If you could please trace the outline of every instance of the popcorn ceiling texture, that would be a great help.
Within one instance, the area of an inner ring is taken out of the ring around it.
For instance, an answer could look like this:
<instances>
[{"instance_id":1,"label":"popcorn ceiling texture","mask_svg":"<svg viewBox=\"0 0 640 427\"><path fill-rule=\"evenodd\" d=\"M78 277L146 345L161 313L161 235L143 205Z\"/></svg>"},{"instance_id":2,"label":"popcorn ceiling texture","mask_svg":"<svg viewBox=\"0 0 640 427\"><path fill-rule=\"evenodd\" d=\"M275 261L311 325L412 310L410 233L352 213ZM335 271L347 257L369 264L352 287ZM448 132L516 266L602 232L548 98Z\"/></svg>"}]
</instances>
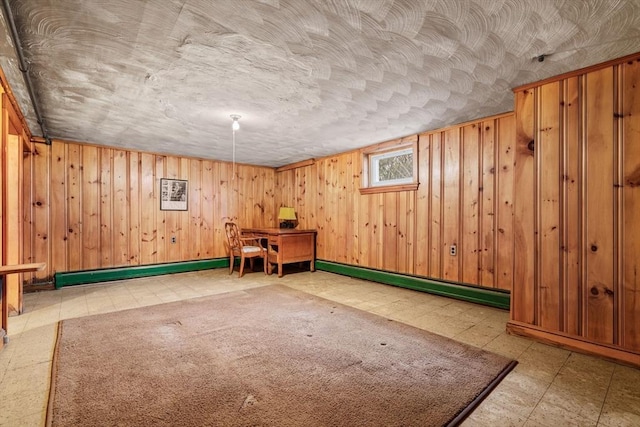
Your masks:
<instances>
[{"instance_id":1,"label":"popcorn ceiling texture","mask_svg":"<svg viewBox=\"0 0 640 427\"><path fill-rule=\"evenodd\" d=\"M232 155L230 114L241 114L241 130L237 133L236 162L275 166L340 152L513 109L513 87L640 51L640 0L424 0L267 0L263 1L231 0L10 0L11 6L50 137L163 153L231 161ZM4 19L0 26L0 62L35 136L40 134ZM552 54L542 62L535 60L540 54Z\"/></svg>"}]
</instances>

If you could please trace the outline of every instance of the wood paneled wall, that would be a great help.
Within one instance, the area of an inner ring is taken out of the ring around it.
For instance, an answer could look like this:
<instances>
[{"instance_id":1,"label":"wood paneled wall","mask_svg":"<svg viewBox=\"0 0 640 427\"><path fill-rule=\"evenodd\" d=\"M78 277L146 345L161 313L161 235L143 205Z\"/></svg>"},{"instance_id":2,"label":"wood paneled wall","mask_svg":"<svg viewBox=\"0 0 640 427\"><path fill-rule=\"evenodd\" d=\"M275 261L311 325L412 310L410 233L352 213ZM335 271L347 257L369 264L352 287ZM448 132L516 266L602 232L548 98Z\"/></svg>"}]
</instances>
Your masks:
<instances>
[{"instance_id":1,"label":"wood paneled wall","mask_svg":"<svg viewBox=\"0 0 640 427\"><path fill-rule=\"evenodd\" d=\"M232 220L244 226L260 227L275 225L274 185L275 172L272 168L236 165L234 178L231 163L144 153L54 140L52 145L34 144L34 154L28 162L31 177L28 188L32 195L29 206L30 214L24 217L27 240L25 261L47 262L47 270L35 273L31 281L49 281L56 272L73 271L122 266L131 266L222 257L226 255L224 229L224 221ZM189 184L188 211L160 211L160 178L187 179ZM170 243L173 236L177 243Z\"/></svg>"},{"instance_id":2,"label":"wood paneled wall","mask_svg":"<svg viewBox=\"0 0 640 427\"><path fill-rule=\"evenodd\" d=\"M494 288L509 290L513 279L513 190L515 123L512 113L418 135L419 165L419 190L360 195L363 155L360 150L320 159L311 164L278 172L276 176L276 205L295 207L300 227L318 229L317 254L319 259ZM457 245L457 256L449 255L450 245Z\"/></svg>"},{"instance_id":3,"label":"wood paneled wall","mask_svg":"<svg viewBox=\"0 0 640 427\"><path fill-rule=\"evenodd\" d=\"M640 281L638 277L640 256L640 59L636 58L515 91L517 138L516 146L515 237L516 258L511 318L514 324L528 325L537 330L640 353Z\"/></svg>"},{"instance_id":4,"label":"wood paneled wall","mask_svg":"<svg viewBox=\"0 0 640 427\"><path fill-rule=\"evenodd\" d=\"M22 225L24 192L23 191L23 153L29 151L28 141L30 137L24 118L16 107L16 103L6 81L6 78L0 69L0 217L0 236L2 240L0 247L0 260L3 265L14 265L22 263L24 247L22 243L23 229ZM7 303L9 313L18 313L22 312L23 303L22 292L23 287L22 274L6 275Z\"/></svg>"}]
</instances>

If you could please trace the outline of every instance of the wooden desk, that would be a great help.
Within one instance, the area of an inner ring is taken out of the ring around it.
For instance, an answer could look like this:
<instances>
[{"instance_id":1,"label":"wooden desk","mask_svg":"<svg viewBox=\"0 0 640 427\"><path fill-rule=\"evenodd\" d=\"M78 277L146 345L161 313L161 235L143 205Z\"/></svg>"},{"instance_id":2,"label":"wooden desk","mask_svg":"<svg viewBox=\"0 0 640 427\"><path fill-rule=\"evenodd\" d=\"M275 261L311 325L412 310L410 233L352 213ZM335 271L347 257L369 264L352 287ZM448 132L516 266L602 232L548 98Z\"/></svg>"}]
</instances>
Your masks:
<instances>
[{"instance_id":1,"label":"wooden desk","mask_svg":"<svg viewBox=\"0 0 640 427\"><path fill-rule=\"evenodd\" d=\"M33 263L29 264L23 264L0 266L0 277L2 281L1 290L1 294L2 300L1 304L2 308L0 336L0 348L2 348L4 344L8 343L8 294L7 290L8 286L6 278L7 275L12 274L37 271L44 269L46 263Z\"/></svg>"},{"instance_id":2,"label":"wooden desk","mask_svg":"<svg viewBox=\"0 0 640 427\"><path fill-rule=\"evenodd\" d=\"M269 265L268 272L270 275L273 270L273 264L277 264L278 268L278 277L283 277L283 264L298 262L310 261L310 270L315 271L316 238L317 230L306 230L271 228L243 228L242 233L267 240L268 260Z\"/></svg>"}]
</instances>

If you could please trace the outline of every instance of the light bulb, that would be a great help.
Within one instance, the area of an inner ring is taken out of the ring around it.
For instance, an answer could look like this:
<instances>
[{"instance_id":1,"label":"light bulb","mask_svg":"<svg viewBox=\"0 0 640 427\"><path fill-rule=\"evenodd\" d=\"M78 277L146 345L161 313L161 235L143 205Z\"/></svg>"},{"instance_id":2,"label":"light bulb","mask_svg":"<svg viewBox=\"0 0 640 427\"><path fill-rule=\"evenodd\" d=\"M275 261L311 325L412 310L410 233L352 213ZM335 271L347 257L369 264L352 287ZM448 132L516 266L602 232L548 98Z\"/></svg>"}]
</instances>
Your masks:
<instances>
[{"instance_id":1,"label":"light bulb","mask_svg":"<svg viewBox=\"0 0 640 427\"><path fill-rule=\"evenodd\" d=\"M232 129L235 131L239 130L240 126L239 124L239 120L241 116L233 114L233 115L229 116L233 119L232 125Z\"/></svg>"}]
</instances>

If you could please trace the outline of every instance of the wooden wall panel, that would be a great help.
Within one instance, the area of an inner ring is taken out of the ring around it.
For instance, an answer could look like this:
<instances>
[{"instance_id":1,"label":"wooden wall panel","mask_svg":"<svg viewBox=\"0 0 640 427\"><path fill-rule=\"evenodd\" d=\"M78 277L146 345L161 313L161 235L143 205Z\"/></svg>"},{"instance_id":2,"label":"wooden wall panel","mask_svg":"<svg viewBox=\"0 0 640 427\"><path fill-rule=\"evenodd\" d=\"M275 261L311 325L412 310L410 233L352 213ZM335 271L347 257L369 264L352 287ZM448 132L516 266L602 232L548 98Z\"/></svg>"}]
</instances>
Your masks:
<instances>
[{"instance_id":1,"label":"wooden wall panel","mask_svg":"<svg viewBox=\"0 0 640 427\"><path fill-rule=\"evenodd\" d=\"M397 253L398 245L397 220L400 213L399 212L398 200L399 196L397 192L391 192L382 194L383 228L383 234L382 238L383 252L382 269L395 272L398 271L399 258L400 254Z\"/></svg>"},{"instance_id":2,"label":"wooden wall panel","mask_svg":"<svg viewBox=\"0 0 640 427\"><path fill-rule=\"evenodd\" d=\"M32 186L33 182L33 158L32 153L34 150L34 143L29 142L24 135L25 146L27 147L23 153L23 179L21 183L23 190L23 234L22 238L23 250L23 262L28 263L34 263L33 255L34 247L32 228L33 220L33 215L32 200L33 190ZM35 273L24 273L23 278L24 282L30 283L34 281ZM2 204L0 201L0 211ZM2 156L0 154L0 162ZM64 232L64 229L59 231Z\"/></svg>"},{"instance_id":3,"label":"wooden wall panel","mask_svg":"<svg viewBox=\"0 0 640 427\"><path fill-rule=\"evenodd\" d=\"M442 254L443 265L442 278L447 280L458 281L460 277L460 261L461 256L460 233L460 213L461 209L460 190L460 180L462 164L460 162L461 149L460 145L460 128L452 128L444 132L443 139L443 190L442 199L443 207L441 220L442 226ZM448 252L452 246L456 247L457 255L451 257Z\"/></svg>"},{"instance_id":4,"label":"wooden wall panel","mask_svg":"<svg viewBox=\"0 0 640 427\"><path fill-rule=\"evenodd\" d=\"M496 238L496 288L504 290L511 290L514 278L514 259L515 255L513 226L514 210L514 176L515 154L515 118L512 114L501 119L494 124L497 129L497 140L495 144L497 151L497 160L498 170L494 177L495 181L496 228L495 232Z\"/></svg>"},{"instance_id":5,"label":"wooden wall panel","mask_svg":"<svg viewBox=\"0 0 640 427\"><path fill-rule=\"evenodd\" d=\"M32 148L29 142L28 130L21 113L14 108L15 101L6 80L2 79L0 86L0 237L2 241L0 248L0 261L4 265L13 265L23 263L25 258L32 259L33 254L33 233L24 233L33 219L33 210L30 205L31 199L25 200L25 195L31 196L30 182L26 182L24 176L30 176L33 169L33 163L31 153ZM6 306L9 314L23 312L23 279L33 279L36 275L23 273L5 276L4 295ZM38 237L49 240L46 234ZM48 209L48 199L45 208ZM0 342L0 349L4 344Z\"/></svg>"},{"instance_id":6,"label":"wooden wall panel","mask_svg":"<svg viewBox=\"0 0 640 427\"><path fill-rule=\"evenodd\" d=\"M586 278L584 291L586 295L585 322L586 338L600 342L613 343L613 333L614 273L613 269L614 233L613 201L614 193L614 153L612 141L613 131L613 70L608 68L587 74L585 85L585 107L586 149L587 153L586 166L586 234L585 232L587 250L585 271Z\"/></svg>"},{"instance_id":7,"label":"wooden wall panel","mask_svg":"<svg viewBox=\"0 0 640 427\"><path fill-rule=\"evenodd\" d=\"M370 210L370 204L376 197L372 197L364 198L354 194L354 197L358 197L358 241L359 245L358 252L358 256L356 264L365 267L371 267L371 253L373 252L372 247L375 241L374 236L374 227L373 218L376 212ZM320 222L320 218L318 218L318 222Z\"/></svg>"},{"instance_id":8,"label":"wooden wall panel","mask_svg":"<svg viewBox=\"0 0 640 427\"><path fill-rule=\"evenodd\" d=\"M460 281L467 283L473 283L480 284L479 275L479 246L478 237L479 223L481 219L479 213L479 204L482 200L480 191L479 174L482 166L480 128L479 124L475 123L462 128L462 142L460 158L461 170L461 177L460 196L461 204L460 258Z\"/></svg>"},{"instance_id":9,"label":"wooden wall panel","mask_svg":"<svg viewBox=\"0 0 640 427\"><path fill-rule=\"evenodd\" d=\"M481 283L477 272L480 246L479 229L491 233L490 216L495 204L511 197L501 189L511 187L510 171L505 170L501 185L490 171L491 157L506 156L499 152L510 144L500 141L514 136L511 115L496 118L484 120L482 124L499 130L487 137L481 130L481 122L468 125L468 133L457 127L420 135L419 174L426 179L420 191L362 195L359 191L362 169L362 153L356 151L322 159L310 164L276 173L273 169L242 165L233 166L227 163L158 155L59 141L49 147L38 143L38 148L46 157L36 160L34 180L39 189L52 187L51 197L57 213L52 213L47 205L41 216L60 225L54 239L34 239L34 252L55 254L42 277L50 279L55 272L168 262L225 256L223 225L225 221L236 221L242 226L277 226L277 207L294 206L301 228L318 228L318 258L446 280L461 280L461 268L467 261L460 245L461 233L468 233L467 245L476 273L469 273L469 284L496 287L490 280ZM190 180L189 211L159 211L159 186L161 177ZM480 186L494 186L497 197L484 196ZM448 241L458 244L458 256L450 256ZM92 245L97 239L105 250L96 252ZM463 191L463 181L471 177L473 182ZM459 220L464 214L468 224L461 226ZM38 226L35 221L29 227L35 232ZM94 232L100 239L88 237Z\"/></svg>"},{"instance_id":10,"label":"wooden wall panel","mask_svg":"<svg viewBox=\"0 0 640 427\"><path fill-rule=\"evenodd\" d=\"M179 238L181 243L178 249L180 254L180 260L184 260L191 259L191 246L190 242L191 236L190 211L180 211L178 217L180 236L176 236L176 242ZM190 168L190 159L186 158L180 158L178 161L178 166L177 179L189 180ZM188 204L192 202L191 198L192 194L191 186L189 186ZM238 222L238 217L236 213L233 220ZM229 197L227 199L229 203L229 198L233 201L237 198L234 197ZM233 208L235 212L236 207L234 204Z\"/></svg>"},{"instance_id":11,"label":"wooden wall panel","mask_svg":"<svg viewBox=\"0 0 640 427\"><path fill-rule=\"evenodd\" d=\"M181 223L182 212L178 211L164 211L165 219L166 238L167 252L167 262L176 262L182 260L182 246L188 244L183 237L182 221ZM180 158L169 156L165 158L164 167L167 173L159 178L179 179Z\"/></svg>"},{"instance_id":12,"label":"wooden wall panel","mask_svg":"<svg viewBox=\"0 0 640 427\"><path fill-rule=\"evenodd\" d=\"M373 228L373 234L369 251L369 267L377 269L383 269L385 252L384 251L385 246L384 237L384 194L376 194L369 198L369 208L371 211L370 223Z\"/></svg>"},{"instance_id":13,"label":"wooden wall panel","mask_svg":"<svg viewBox=\"0 0 640 427\"><path fill-rule=\"evenodd\" d=\"M189 226L189 248L188 259L199 259L201 252L201 234L202 216L201 207L202 189L201 187L202 161L194 159L190 159L189 164L189 204L188 209L190 221ZM252 202L249 195L245 195L245 202L242 209L246 209L246 205ZM240 224L244 223L241 220Z\"/></svg>"},{"instance_id":14,"label":"wooden wall panel","mask_svg":"<svg viewBox=\"0 0 640 427\"><path fill-rule=\"evenodd\" d=\"M443 256L449 256L442 239L443 225L443 205L442 201L443 189L443 146L442 133L421 136L431 138L431 148L430 165L431 176L430 185L430 208L429 235L431 240L429 246L430 250L429 271L428 276L439 278L443 278Z\"/></svg>"},{"instance_id":15,"label":"wooden wall panel","mask_svg":"<svg viewBox=\"0 0 640 427\"><path fill-rule=\"evenodd\" d=\"M214 233L216 216L215 215L215 184L213 166L213 161L202 161L202 182L201 205L201 256L205 258L213 258L213 244L215 237ZM162 247L166 247L166 245L159 245Z\"/></svg>"},{"instance_id":16,"label":"wooden wall panel","mask_svg":"<svg viewBox=\"0 0 640 427\"><path fill-rule=\"evenodd\" d=\"M113 149L105 149L101 151L99 169L100 176L99 180L100 186L100 204L99 208L100 216L100 236L99 265L113 265L114 253L113 242L114 244L113 231L113 180L111 176L113 169Z\"/></svg>"},{"instance_id":17,"label":"wooden wall panel","mask_svg":"<svg viewBox=\"0 0 640 427\"><path fill-rule=\"evenodd\" d=\"M497 185L496 174L496 124L492 121L487 121L480 124L482 134L481 159L481 167L479 195L479 211L480 215L478 237L479 235L479 284L486 287L497 287L496 278L496 242L497 238L495 225L497 208L495 194Z\"/></svg>"},{"instance_id":18,"label":"wooden wall panel","mask_svg":"<svg viewBox=\"0 0 640 427\"><path fill-rule=\"evenodd\" d=\"M34 235L33 260L47 262L47 269L33 280L50 281L56 272L75 271L131 265L140 265L222 257L226 256L224 222L229 220L238 221L240 226L275 226L276 214L274 192L275 172L272 168L236 165L237 177L231 176L232 165L222 162L157 155L54 140L53 145L36 144L36 151L32 157L33 167L32 189L33 221L25 222L25 235ZM159 198L160 178L189 179L189 211L161 211Z\"/></svg>"},{"instance_id":19,"label":"wooden wall panel","mask_svg":"<svg viewBox=\"0 0 640 427\"><path fill-rule=\"evenodd\" d=\"M154 191L156 196L154 198L156 205L155 205L156 241L155 247L156 255L155 255L158 260L167 260L168 256L167 252L168 248L167 230L166 225L166 211L159 210L160 198L160 179L166 176L166 156L158 155L155 156L154 177Z\"/></svg>"},{"instance_id":20,"label":"wooden wall panel","mask_svg":"<svg viewBox=\"0 0 640 427\"><path fill-rule=\"evenodd\" d=\"M514 281L510 329L518 333L552 340L576 348L584 349L637 364L640 353L640 307L637 274L639 261L640 219L640 148L640 63L638 58L587 70L583 73L516 90L516 116L517 136L514 219L515 246ZM534 151L526 150L527 139Z\"/></svg>"},{"instance_id":21,"label":"wooden wall panel","mask_svg":"<svg viewBox=\"0 0 640 427\"><path fill-rule=\"evenodd\" d=\"M299 228L318 229L317 255L320 259L419 276L456 281L482 286L509 290L512 282L513 244L512 238L513 142L515 135L515 121L511 113L471 123L418 135L418 172L420 180L419 190L368 194L360 194L363 154L359 150L317 160L313 163L284 169L276 173L276 206L293 206L298 214ZM457 245L458 255L451 256L448 249L451 244ZM494 264L498 261L502 278L497 281ZM495 172L496 158L501 162L500 180ZM500 212L499 224L494 212ZM309 210L308 204L314 204L314 210Z\"/></svg>"},{"instance_id":22,"label":"wooden wall panel","mask_svg":"<svg viewBox=\"0 0 640 427\"><path fill-rule=\"evenodd\" d=\"M67 183L66 192L68 237L67 251L67 269L70 271L82 270L82 259L81 261L82 245L81 192L82 181L81 174L81 146L77 144L69 144L67 151L67 161L60 163L55 163L55 165L64 165L67 170ZM35 187L40 188L42 183L38 183L38 178L44 180L49 178L41 173L48 170L54 166L52 163L51 166L47 165L36 174ZM38 147L41 152L49 153L48 147L41 145Z\"/></svg>"},{"instance_id":23,"label":"wooden wall panel","mask_svg":"<svg viewBox=\"0 0 640 427\"><path fill-rule=\"evenodd\" d=\"M6 223L15 225L6 227L4 236L7 241L7 249L3 261L8 265L20 264L22 260L22 245L12 245L8 242L19 242L22 236L22 222L20 217L22 204L22 187L20 183L22 172L22 140L18 135L8 134L5 141L6 145L4 152L6 177L5 197L4 201L6 205L5 216ZM9 313L22 313L22 279L19 274L3 276L7 282L7 300Z\"/></svg>"},{"instance_id":24,"label":"wooden wall panel","mask_svg":"<svg viewBox=\"0 0 640 427\"><path fill-rule=\"evenodd\" d=\"M519 292L511 294L511 319L526 323L533 323L538 303L534 285L534 256L537 249L534 238L537 231L534 221L536 187L534 174L535 170L534 157L535 144L534 127L534 104L535 90L526 90L515 93L516 114L515 168L514 173L514 274L513 282L518 284Z\"/></svg>"},{"instance_id":25,"label":"wooden wall panel","mask_svg":"<svg viewBox=\"0 0 640 427\"><path fill-rule=\"evenodd\" d=\"M427 135L418 139L418 157L423 161L419 164L418 177L420 184L416 193L415 202L415 206L416 212L424 213L421 217L415 216L415 249L414 274L421 276L428 276L430 269L430 230L431 228L429 219L431 218L430 211L431 206L430 199L430 191L431 183L430 176L431 170L430 166L431 162L431 137Z\"/></svg>"},{"instance_id":26,"label":"wooden wall panel","mask_svg":"<svg viewBox=\"0 0 640 427\"><path fill-rule=\"evenodd\" d=\"M157 197L157 189L155 181L155 168L156 164L154 154L142 153L139 157L139 182L140 194L138 211L140 216L139 237L140 235L140 264L153 264L157 262L156 253L157 255L157 231L156 212L158 211L159 201Z\"/></svg>"},{"instance_id":27,"label":"wooden wall panel","mask_svg":"<svg viewBox=\"0 0 640 427\"><path fill-rule=\"evenodd\" d=\"M539 197L539 214L537 218L539 256L538 273L540 287L538 311L537 315L540 320L540 325L548 329L557 331L561 329L562 302L561 298L562 294L560 286L561 266L558 260L561 255L560 250L560 233L562 225L560 211L560 152L561 148L560 137L561 127L560 116L560 84L556 82L544 86L539 90L540 120L540 132L537 144L538 155L536 169L541 172L537 174Z\"/></svg>"},{"instance_id":28,"label":"wooden wall panel","mask_svg":"<svg viewBox=\"0 0 640 427\"><path fill-rule=\"evenodd\" d=\"M4 234L5 233L6 221L6 217L4 213L5 209L5 195L4 190L6 177L5 168L6 161L5 152L6 145L5 141L8 134L9 119L8 115L7 104L10 102L5 93L4 83L0 81L0 238L2 238L2 243L0 246L0 262L4 263L4 260L9 249L7 240ZM5 343L0 343L0 349L4 344Z\"/></svg>"},{"instance_id":29,"label":"wooden wall panel","mask_svg":"<svg viewBox=\"0 0 640 427\"><path fill-rule=\"evenodd\" d=\"M112 215L112 223L111 238L113 242L113 255L112 266L123 266L129 264L129 217L128 213L129 199L129 193L128 152L121 150L113 150L113 169L111 175L113 196ZM68 266L65 270L62 265L54 264L62 271L68 271ZM53 144L55 145L66 146L66 144Z\"/></svg>"},{"instance_id":30,"label":"wooden wall panel","mask_svg":"<svg viewBox=\"0 0 640 427\"><path fill-rule=\"evenodd\" d=\"M338 161L333 164L334 168L333 173L335 187L331 189L337 194L333 221L336 230L340 230L336 234L335 247L338 261L344 263L348 263L349 259L348 255L349 251L349 247L352 243L352 231L350 227L350 221L348 217L350 214L347 201L350 197L346 190L346 175L350 168L350 156L347 155L338 157Z\"/></svg>"},{"instance_id":31,"label":"wooden wall panel","mask_svg":"<svg viewBox=\"0 0 640 427\"><path fill-rule=\"evenodd\" d=\"M51 171L51 179L50 183L51 189L51 230L50 235L52 247L59 248L51 254L52 258L50 263L60 266L66 270L68 267L68 262L70 226L68 223L69 204L67 203L68 197L68 178L67 173L68 167L65 163L69 160L68 151L69 147L65 144L52 144L51 149L52 154L51 159L52 164Z\"/></svg>"},{"instance_id":32,"label":"wooden wall panel","mask_svg":"<svg viewBox=\"0 0 640 427\"><path fill-rule=\"evenodd\" d=\"M620 256L622 263L622 269L620 273L622 281L622 288L619 294L620 344L624 347L640 353L640 333L638 329L640 322L640 61L622 64L621 99L621 108L622 154L624 158L622 165L622 231L621 235L622 243L622 252Z\"/></svg>"},{"instance_id":33,"label":"wooden wall panel","mask_svg":"<svg viewBox=\"0 0 640 427\"><path fill-rule=\"evenodd\" d=\"M81 258L81 269L88 270L95 269L100 267L100 216L99 212L100 206L100 158L98 148L91 146L83 146L81 152L81 202L81 224L82 236L92 236L92 238L81 238L82 243Z\"/></svg>"},{"instance_id":34,"label":"wooden wall panel","mask_svg":"<svg viewBox=\"0 0 640 427\"><path fill-rule=\"evenodd\" d=\"M141 223L141 218L140 209L142 196L141 191L141 157L143 153L129 152L129 188L128 205L129 223L128 238L129 265L144 265L141 261L140 254L142 244L141 239L141 227L146 227L146 225Z\"/></svg>"},{"instance_id":35,"label":"wooden wall panel","mask_svg":"<svg viewBox=\"0 0 640 427\"><path fill-rule=\"evenodd\" d=\"M31 233L33 237L34 246L33 251L33 257L35 262L44 262L50 265L52 258L52 254L53 250L49 236L51 228L50 217L50 176L51 152L48 147L37 144L33 155L33 190L31 203L33 210L33 219ZM43 270L35 272L34 282L43 282L48 280L47 271Z\"/></svg>"},{"instance_id":36,"label":"wooden wall panel","mask_svg":"<svg viewBox=\"0 0 640 427\"><path fill-rule=\"evenodd\" d=\"M583 168L582 161L584 154L583 144L581 144L580 107L580 90L581 82L579 77L572 77L563 82L563 131L561 136L565 141L565 145L561 146L563 158L562 163L563 170L562 177L562 221L564 225L562 232L562 247L565 257L560 259L563 266L563 275L562 288L564 295L563 319L564 329L567 333L579 335L582 331L581 318L583 296L579 286L582 280L582 237L580 231L582 227L582 200L581 189L583 184L581 172Z\"/></svg>"}]
</instances>

